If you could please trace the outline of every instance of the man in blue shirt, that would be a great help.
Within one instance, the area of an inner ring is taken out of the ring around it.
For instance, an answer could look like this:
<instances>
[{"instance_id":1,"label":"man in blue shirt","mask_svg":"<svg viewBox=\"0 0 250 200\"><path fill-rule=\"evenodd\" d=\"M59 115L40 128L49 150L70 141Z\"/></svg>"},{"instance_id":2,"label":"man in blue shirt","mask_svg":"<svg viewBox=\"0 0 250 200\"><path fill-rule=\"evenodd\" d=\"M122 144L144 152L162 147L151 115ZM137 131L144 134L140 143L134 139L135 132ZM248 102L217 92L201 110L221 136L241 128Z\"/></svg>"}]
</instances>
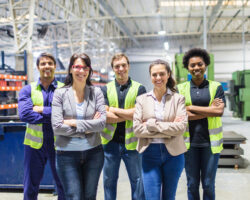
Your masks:
<instances>
[{"instance_id":1,"label":"man in blue shirt","mask_svg":"<svg viewBox=\"0 0 250 200\"><path fill-rule=\"evenodd\" d=\"M27 125L24 142L25 145L24 150L24 200L36 200L38 195L39 187L47 160L49 160L52 173L56 183L59 200L63 200L64 198L63 188L56 172L55 162L54 136L51 124L51 107L54 91L57 87L62 85L62 83L56 81L54 75L56 67L56 62L53 56L43 52L38 58L36 64L40 74L39 80L23 87L19 94L18 106L19 116L21 120L27 123Z\"/></svg>"}]
</instances>

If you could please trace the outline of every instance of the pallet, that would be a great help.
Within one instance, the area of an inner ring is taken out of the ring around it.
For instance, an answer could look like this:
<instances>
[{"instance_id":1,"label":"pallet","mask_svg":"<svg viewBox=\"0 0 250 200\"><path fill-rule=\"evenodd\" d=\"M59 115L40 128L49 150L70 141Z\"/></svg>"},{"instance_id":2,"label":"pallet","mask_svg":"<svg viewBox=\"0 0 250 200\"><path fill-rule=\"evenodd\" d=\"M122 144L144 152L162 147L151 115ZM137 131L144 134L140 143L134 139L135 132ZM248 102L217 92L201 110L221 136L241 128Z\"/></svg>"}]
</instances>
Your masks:
<instances>
[{"instance_id":1,"label":"pallet","mask_svg":"<svg viewBox=\"0 0 250 200\"><path fill-rule=\"evenodd\" d=\"M221 153L219 161L219 167L233 167L236 169L237 169L244 166L244 160L241 156L244 154L244 150L240 147L240 144L245 144L246 142L246 138L243 136L234 132L235 131L227 131L223 132L223 146L224 148L222 152Z\"/></svg>"}]
</instances>

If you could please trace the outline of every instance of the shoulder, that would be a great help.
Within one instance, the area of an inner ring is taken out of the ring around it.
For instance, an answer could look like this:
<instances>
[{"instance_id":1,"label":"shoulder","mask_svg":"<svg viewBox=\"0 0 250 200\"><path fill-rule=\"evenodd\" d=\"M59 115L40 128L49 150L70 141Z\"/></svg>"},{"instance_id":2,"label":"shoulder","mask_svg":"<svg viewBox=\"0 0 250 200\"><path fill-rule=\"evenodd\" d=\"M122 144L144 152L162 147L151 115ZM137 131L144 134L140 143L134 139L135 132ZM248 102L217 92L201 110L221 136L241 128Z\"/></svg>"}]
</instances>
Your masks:
<instances>
[{"instance_id":1,"label":"shoulder","mask_svg":"<svg viewBox=\"0 0 250 200\"><path fill-rule=\"evenodd\" d=\"M148 93L145 93L139 96L137 96L136 101L136 102L140 102L139 103L143 101L144 99L148 98Z\"/></svg>"},{"instance_id":2,"label":"shoulder","mask_svg":"<svg viewBox=\"0 0 250 200\"><path fill-rule=\"evenodd\" d=\"M221 83L216 81L213 81L210 80L208 81L209 83L210 84L214 86L217 87L221 86Z\"/></svg>"},{"instance_id":3,"label":"shoulder","mask_svg":"<svg viewBox=\"0 0 250 200\"><path fill-rule=\"evenodd\" d=\"M58 95L58 96L62 95L67 92L68 92L68 91L70 87L69 87L65 86L67 87L62 87L55 89L54 95Z\"/></svg>"},{"instance_id":4,"label":"shoulder","mask_svg":"<svg viewBox=\"0 0 250 200\"><path fill-rule=\"evenodd\" d=\"M90 90L93 90L96 95L101 94L102 94L102 89L100 87L94 86L89 87L92 89Z\"/></svg>"},{"instance_id":5,"label":"shoulder","mask_svg":"<svg viewBox=\"0 0 250 200\"><path fill-rule=\"evenodd\" d=\"M176 102L185 101L185 97L183 95L176 92L173 92L172 97L173 95L174 99Z\"/></svg>"},{"instance_id":6,"label":"shoulder","mask_svg":"<svg viewBox=\"0 0 250 200\"><path fill-rule=\"evenodd\" d=\"M26 85L20 90L19 95L19 96L22 95L30 95L31 93L31 85Z\"/></svg>"}]
</instances>

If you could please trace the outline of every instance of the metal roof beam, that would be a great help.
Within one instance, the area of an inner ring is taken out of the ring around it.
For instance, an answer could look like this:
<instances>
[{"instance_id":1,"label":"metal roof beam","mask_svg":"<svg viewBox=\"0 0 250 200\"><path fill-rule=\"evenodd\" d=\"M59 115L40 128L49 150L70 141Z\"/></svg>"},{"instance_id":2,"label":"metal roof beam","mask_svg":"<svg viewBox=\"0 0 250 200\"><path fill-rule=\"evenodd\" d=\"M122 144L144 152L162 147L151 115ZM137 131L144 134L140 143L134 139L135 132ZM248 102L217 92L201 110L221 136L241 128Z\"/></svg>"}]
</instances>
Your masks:
<instances>
[{"instance_id":1,"label":"metal roof beam","mask_svg":"<svg viewBox=\"0 0 250 200\"><path fill-rule=\"evenodd\" d=\"M119 19L113 10L107 2L103 0L97 0L99 3L108 14L111 15L113 19L124 33L129 36L130 39L135 43L137 47L141 47L140 43L138 41L133 35L127 27L120 18Z\"/></svg>"}]
</instances>

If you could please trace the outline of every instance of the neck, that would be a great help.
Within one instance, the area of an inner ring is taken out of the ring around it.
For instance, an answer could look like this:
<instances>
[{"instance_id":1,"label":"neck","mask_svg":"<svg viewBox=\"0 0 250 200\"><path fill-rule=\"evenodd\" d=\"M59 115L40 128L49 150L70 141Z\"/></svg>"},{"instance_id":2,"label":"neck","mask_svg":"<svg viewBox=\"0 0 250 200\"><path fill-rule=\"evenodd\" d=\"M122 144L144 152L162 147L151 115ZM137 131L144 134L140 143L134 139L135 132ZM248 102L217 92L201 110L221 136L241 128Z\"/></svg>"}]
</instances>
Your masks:
<instances>
[{"instance_id":1,"label":"neck","mask_svg":"<svg viewBox=\"0 0 250 200\"><path fill-rule=\"evenodd\" d=\"M154 88L154 93L156 97L156 99L160 102L161 101L164 94L166 93L167 89L166 87L162 88Z\"/></svg>"},{"instance_id":2,"label":"neck","mask_svg":"<svg viewBox=\"0 0 250 200\"><path fill-rule=\"evenodd\" d=\"M44 89L47 90L50 85L53 81L54 79L54 77L49 79L43 78L40 77L40 82Z\"/></svg>"},{"instance_id":3,"label":"neck","mask_svg":"<svg viewBox=\"0 0 250 200\"><path fill-rule=\"evenodd\" d=\"M193 83L197 86L200 86L204 80L204 78L200 79L192 79Z\"/></svg>"},{"instance_id":4,"label":"neck","mask_svg":"<svg viewBox=\"0 0 250 200\"><path fill-rule=\"evenodd\" d=\"M122 79L124 80L118 79L120 80L116 79L116 81L117 81L119 85L124 85L128 82L128 78L126 79Z\"/></svg>"},{"instance_id":5,"label":"neck","mask_svg":"<svg viewBox=\"0 0 250 200\"><path fill-rule=\"evenodd\" d=\"M80 92L78 93L83 93L86 85L86 82L78 84L78 83L73 82L72 89L73 87L73 91L74 89L77 93Z\"/></svg>"},{"instance_id":6,"label":"neck","mask_svg":"<svg viewBox=\"0 0 250 200\"><path fill-rule=\"evenodd\" d=\"M79 83L81 84L75 83L73 82L72 88L73 88L75 98L76 102L76 103L80 103L84 101L84 92L86 84L86 82L84 83Z\"/></svg>"}]
</instances>

